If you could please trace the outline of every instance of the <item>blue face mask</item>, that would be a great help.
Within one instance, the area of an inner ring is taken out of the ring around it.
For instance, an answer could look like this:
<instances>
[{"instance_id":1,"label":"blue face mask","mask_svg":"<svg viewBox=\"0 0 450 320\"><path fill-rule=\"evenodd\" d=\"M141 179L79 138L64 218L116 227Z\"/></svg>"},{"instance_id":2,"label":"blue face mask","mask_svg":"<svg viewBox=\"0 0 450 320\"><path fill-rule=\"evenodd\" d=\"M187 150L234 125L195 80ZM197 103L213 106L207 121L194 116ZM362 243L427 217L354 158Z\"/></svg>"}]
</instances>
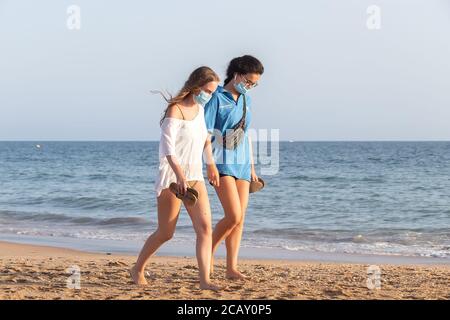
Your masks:
<instances>
[{"instance_id":1,"label":"blue face mask","mask_svg":"<svg viewBox=\"0 0 450 320\"><path fill-rule=\"evenodd\" d=\"M245 94L250 91L250 89L246 87L246 85L242 82L239 83L234 85L235 88L237 92L239 92L241 94Z\"/></svg>"},{"instance_id":2,"label":"blue face mask","mask_svg":"<svg viewBox=\"0 0 450 320\"><path fill-rule=\"evenodd\" d=\"M198 95L194 95L194 100L201 105L204 106L209 102L212 96L213 95L209 94L202 90Z\"/></svg>"},{"instance_id":3,"label":"blue face mask","mask_svg":"<svg viewBox=\"0 0 450 320\"><path fill-rule=\"evenodd\" d=\"M244 82L242 80L240 83L236 83L236 77L237 77L236 75L234 79L235 81L234 88L237 89L235 90L241 94L245 94L249 92L251 88L248 88Z\"/></svg>"}]
</instances>

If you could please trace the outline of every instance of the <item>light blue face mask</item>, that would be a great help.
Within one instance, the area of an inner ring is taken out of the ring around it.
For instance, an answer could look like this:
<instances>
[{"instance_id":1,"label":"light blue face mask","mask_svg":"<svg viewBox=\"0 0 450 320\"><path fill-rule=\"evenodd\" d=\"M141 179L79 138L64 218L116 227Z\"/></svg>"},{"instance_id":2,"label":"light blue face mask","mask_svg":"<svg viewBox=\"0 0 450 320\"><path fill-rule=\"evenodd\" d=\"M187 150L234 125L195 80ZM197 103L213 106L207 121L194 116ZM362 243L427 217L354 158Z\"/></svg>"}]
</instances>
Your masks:
<instances>
[{"instance_id":1,"label":"light blue face mask","mask_svg":"<svg viewBox=\"0 0 450 320\"><path fill-rule=\"evenodd\" d=\"M252 88L248 88L244 82L242 81L239 83L235 83L234 86L237 92L241 93L239 94L244 94L248 93L251 89ZM236 80L236 75L235 77L235 82Z\"/></svg>"},{"instance_id":2,"label":"light blue face mask","mask_svg":"<svg viewBox=\"0 0 450 320\"><path fill-rule=\"evenodd\" d=\"M212 96L213 95L209 94L202 90L198 95L194 95L194 100L201 105L204 106L209 102Z\"/></svg>"},{"instance_id":3,"label":"light blue face mask","mask_svg":"<svg viewBox=\"0 0 450 320\"><path fill-rule=\"evenodd\" d=\"M235 88L237 92L239 92L241 94L245 94L250 91L250 89L246 87L246 85L242 82L239 83L234 85Z\"/></svg>"}]
</instances>

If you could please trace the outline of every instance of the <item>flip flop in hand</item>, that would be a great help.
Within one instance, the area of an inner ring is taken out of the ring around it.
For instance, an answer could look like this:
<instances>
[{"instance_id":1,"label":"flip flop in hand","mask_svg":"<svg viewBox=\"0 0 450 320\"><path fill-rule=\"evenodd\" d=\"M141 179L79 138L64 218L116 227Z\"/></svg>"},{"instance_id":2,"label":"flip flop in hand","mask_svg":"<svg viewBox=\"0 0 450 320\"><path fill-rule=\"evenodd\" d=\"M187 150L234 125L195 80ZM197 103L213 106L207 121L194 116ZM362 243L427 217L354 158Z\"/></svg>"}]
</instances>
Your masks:
<instances>
[{"instance_id":1,"label":"flip flop in hand","mask_svg":"<svg viewBox=\"0 0 450 320\"><path fill-rule=\"evenodd\" d=\"M184 195L179 192L178 184L174 182L170 184L169 188L172 193L174 193L177 198L182 200L185 203L191 206L195 205L197 201L199 196L198 191L191 187L188 187L186 192Z\"/></svg>"}]
</instances>

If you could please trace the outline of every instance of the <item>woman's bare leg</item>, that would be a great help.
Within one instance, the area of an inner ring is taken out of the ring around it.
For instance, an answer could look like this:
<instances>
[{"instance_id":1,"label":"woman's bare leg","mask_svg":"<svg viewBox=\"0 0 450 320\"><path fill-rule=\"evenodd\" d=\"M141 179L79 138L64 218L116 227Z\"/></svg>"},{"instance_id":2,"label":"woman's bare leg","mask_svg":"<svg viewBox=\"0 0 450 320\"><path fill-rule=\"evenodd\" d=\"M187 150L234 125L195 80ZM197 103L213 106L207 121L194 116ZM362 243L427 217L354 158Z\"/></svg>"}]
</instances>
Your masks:
<instances>
[{"instance_id":1,"label":"woman's bare leg","mask_svg":"<svg viewBox=\"0 0 450 320\"><path fill-rule=\"evenodd\" d=\"M137 285L145 285L147 282L144 275L145 267L149 259L156 251L160 246L172 238L176 227L181 205L181 201L168 189L164 189L157 199L158 213L158 228L146 241L140 253L136 263L130 270L130 273L133 280Z\"/></svg>"},{"instance_id":2,"label":"woman's bare leg","mask_svg":"<svg viewBox=\"0 0 450 320\"><path fill-rule=\"evenodd\" d=\"M198 200L194 206L185 205L186 208L191 218L195 232L197 237L196 242L196 254L199 268L200 286L201 289L214 290L218 290L218 287L213 285L210 280L210 273L212 238L211 213L207 190L203 182L196 182L195 187L199 194Z\"/></svg>"},{"instance_id":3,"label":"woman's bare leg","mask_svg":"<svg viewBox=\"0 0 450 320\"><path fill-rule=\"evenodd\" d=\"M215 252L220 244L231 232L239 223L242 219L242 213L238 191L234 177L226 176L220 178L220 187L214 187L224 210L224 217L217 224L214 230L212 240L212 253L213 255L211 261L211 272L213 272L213 267L214 261L213 257Z\"/></svg>"},{"instance_id":4,"label":"woman's bare leg","mask_svg":"<svg viewBox=\"0 0 450 320\"><path fill-rule=\"evenodd\" d=\"M246 211L248 203L249 195L249 187L250 183L245 180L236 180L236 184L239 196L242 213L242 217L239 223L234 228L226 239L227 259L227 269L226 274L227 278L232 279L244 279L246 278L243 274L239 272L237 267L238 263L238 258L240 246L241 242Z\"/></svg>"}]
</instances>

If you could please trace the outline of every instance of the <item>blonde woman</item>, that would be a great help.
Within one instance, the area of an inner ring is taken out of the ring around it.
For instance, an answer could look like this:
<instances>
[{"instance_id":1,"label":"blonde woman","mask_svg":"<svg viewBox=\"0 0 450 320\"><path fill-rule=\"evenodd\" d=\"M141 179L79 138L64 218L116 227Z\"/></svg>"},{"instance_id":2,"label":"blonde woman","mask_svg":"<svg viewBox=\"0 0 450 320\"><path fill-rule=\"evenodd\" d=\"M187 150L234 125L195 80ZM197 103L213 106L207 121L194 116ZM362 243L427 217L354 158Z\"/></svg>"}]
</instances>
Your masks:
<instances>
[{"instance_id":1,"label":"blonde woman","mask_svg":"<svg viewBox=\"0 0 450 320\"><path fill-rule=\"evenodd\" d=\"M210 280L210 271L212 240L211 211L207 191L205 186L202 168L202 155L205 154L208 178L215 186L219 186L219 175L212 156L212 150L210 142L207 138L207 131L204 118L204 105L208 102L219 83L219 78L213 70L207 67L200 67L194 71L176 96L168 100L168 105L161 120L161 137L159 149L160 165L155 187L157 195L158 221L158 228L146 241L140 253L136 263L130 270L130 274L136 285L146 285L145 268L150 258L160 246L172 238L181 208L182 201L191 219L196 235L196 253L199 270L200 289L218 290L217 286L213 285Z\"/></svg>"}]
</instances>

